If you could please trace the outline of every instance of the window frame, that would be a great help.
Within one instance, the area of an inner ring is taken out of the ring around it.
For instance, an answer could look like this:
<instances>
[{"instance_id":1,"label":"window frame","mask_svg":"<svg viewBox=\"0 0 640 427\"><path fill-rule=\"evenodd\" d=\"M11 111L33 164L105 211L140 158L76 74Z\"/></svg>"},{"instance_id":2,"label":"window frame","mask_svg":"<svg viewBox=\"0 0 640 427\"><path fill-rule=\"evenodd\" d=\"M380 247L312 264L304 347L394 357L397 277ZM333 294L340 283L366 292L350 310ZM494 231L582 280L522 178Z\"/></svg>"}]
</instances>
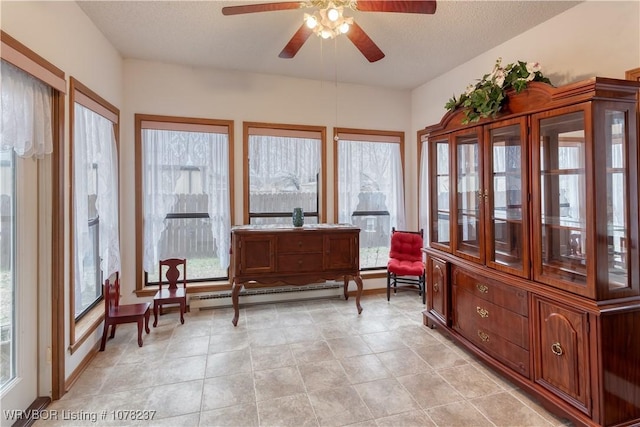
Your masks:
<instances>
[{"instance_id":1,"label":"window frame","mask_svg":"<svg viewBox=\"0 0 640 427\"><path fill-rule=\"evenodd\" d=\"M336 127L333 131L333 140L336 142L333 144L334 180L333 184L334 198L334 222L338 223L340 210L339 203L339 173L338 142L342 135L350 136L349 140L368 142L395 143L399 144L401 166L402 170L402 182L404 194L403 195L406 205L405 167L405 133L402 131L392 131ZM382 270L386 270L386 264L385 266L369 267L361 268L361 271L369 273ZM381 211L369 212L370 213L380 215Z\"/></svg>"},{"instance_id":2,"label":"window frame","mask_svg":"<svg viewBox=\"0 0 640 427\"><path fill-rule=\"evenodd\" d=\"M202 126L211 127L223 127L227 128L228 144L228 170L230 217L233 223L234 212L234 121L230 120L141 114L137 113L134 115L135 125L135 197L136 259L135 293L140 296L153 295L157 289L157 284L147 284L147 274L144 270L143 264L144 240L143 165L143 142L142 137L143 129L148 129L143 126L143 122L154 122L159 124L163 130L202 130ZM228 281L228 273L226 277L213 279L192 279L187 282L203 285ZM175 218L179 218L181 214L168 214Z\"/></svg>"},{"instance_id":3,"label":"window frame","mask_svg":"<svg viewBox=\"0 0 640 427\"><path fill-rule=\"evenodd\" d=\"M64 342L65 320L65 262L57 262L55 257L65 253L65 175L65 147L64 143L65 121L65 96L67 92L65 72L48 61L4 31L0 29L0 39L1 43L0 58L18 67L52 87L52 125L53 151L51 159L51 215L50 274L51 286L50 301L43 301L51 306L51 317L43 322L50 321L51 352L51 398L55 400L61 398L65 393L65 347Z\"/></svg>"},{"instance_id":4,"label":"window frame","mask_svg":"<svg viewBox=\"0 0 640 427\"><path fill-rule=\"evenodd\" d=\"M69 129L70 151L69 156L70 174L69 220L71 225L70 230L70 249L69 272L70 276L69 293L69 306L70 344L69 349L72 354L85 342L92 332L96 330L102 321L104 314L100 303L104 298L100 298L77 319L75 315L75 272L74 213L73 205L74 193L74 183L75 165L73 159L73 152L75 141L74 129L75 117L75 104L78 103L88 109L108 119L113 123L116 147L119 161L120 123L120 110L74 77L70 75L69 90Z\"/></svg>"},{"instance_id":5,"label":"window frame","mask_svg":"<svg viewBox=\"0 0 640 427\"><path fill-rule=\"evenodd\" d=\"M318 207L317 220L318 224L325 222L327 217L326 210L327 191L326 156L326 126L284 124L280 124L257 122L243 122L243 211L243 224L250 224L251 215L250 208L250 179L249 156L249 138L251 134L251 129L264 129L269 131L269 133L280 132L284 133L293 132L311 132L320 134L320 159L317 198ZM279 215L276 217L283 217Z\"/></svg>"}]
</instances>

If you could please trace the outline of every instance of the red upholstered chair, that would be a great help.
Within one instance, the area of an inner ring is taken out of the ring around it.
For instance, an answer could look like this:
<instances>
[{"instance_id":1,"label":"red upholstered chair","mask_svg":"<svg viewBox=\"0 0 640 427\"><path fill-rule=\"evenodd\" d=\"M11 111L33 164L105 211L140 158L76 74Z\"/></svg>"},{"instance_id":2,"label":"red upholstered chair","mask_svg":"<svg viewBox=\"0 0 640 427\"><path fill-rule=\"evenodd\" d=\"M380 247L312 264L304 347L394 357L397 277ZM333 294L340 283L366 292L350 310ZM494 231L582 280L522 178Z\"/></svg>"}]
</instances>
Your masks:
<instances>
[{"instance_id":1,"label":"red upholstered chair","mask_svg":"<svg viewBox=\"0 0 640 427\"><path fill-rule=\"evenodd\" d=\"M146 333L150 333L149 325L150 311L150 302L130 304L119 304L120 294L119 272L116 272L114 281L106 280L103 289L105 305L104 329L100 347L100 351L104 351L106 343L109 325L112 329L109 338L114 338L117 324L128 323L137 323L138 335L138 344L141 348L143 344L142 336L143 322Z\"/></svg>"},{"instance_id":2,"label":"red upholstered chair","mask_svg":"<svg viewBox=\"0 0 640 427\"><path fill-rule=\"evenodd\" d=\"M154 320L153 327L157 326L159 312L164 304L179 304L180 310L180 321L184 325L184 314L186 311L186 295L187 291L186 268L186 259L176 258L168 258L170 259L161 260L159 264L159 289L154 298ZM163 271L166 267L166 272L163 277ZM182 272L180 272L179 266L182 266ZM166 288L163 286L169 284Z\"/></svg>"},{"instance_id":3,"label":"red upholstered chair","mask_svg":"<svg viewBox=\"0 0 640 427\"><path fill-rule=\"evenodd\" d=\"M388 264L387 265L387 299L390 300L390 290L393 285L394 295L398 289L405 290L413 290L418 292L422 295L423 305L426 301L425 290L425 269L422 250L423 246L423 232L422 228L419 232L405 231L398 231L392 228L391 245Z\"/></svg>"}]
</instances>

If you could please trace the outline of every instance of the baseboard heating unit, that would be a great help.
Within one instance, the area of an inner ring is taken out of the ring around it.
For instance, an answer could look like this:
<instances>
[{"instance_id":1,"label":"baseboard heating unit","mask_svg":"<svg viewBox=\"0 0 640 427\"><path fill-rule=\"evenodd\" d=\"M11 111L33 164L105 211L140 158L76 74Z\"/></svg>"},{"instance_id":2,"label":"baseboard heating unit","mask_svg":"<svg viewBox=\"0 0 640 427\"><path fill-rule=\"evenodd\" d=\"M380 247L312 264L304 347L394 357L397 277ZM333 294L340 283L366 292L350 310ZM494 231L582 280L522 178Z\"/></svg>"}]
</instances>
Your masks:
<instances>
[{"instance_id":1,"label":"baseboard heating unit","mask_svg":"<svg viewBox=\"0 0 640 427\"><path fill-rule=\"evenodd\" d=\"M270 288L263 288L245 289L240 292L239 297L239 304L254 304L312 299L344 297L343 286L345 285L341 282L328 281L323 283L300 286L282 286ZM191 296L189 302L189 306L191 311L202 309L232 306L231 295L231 290Z\"/></svg>"}]
</instances>

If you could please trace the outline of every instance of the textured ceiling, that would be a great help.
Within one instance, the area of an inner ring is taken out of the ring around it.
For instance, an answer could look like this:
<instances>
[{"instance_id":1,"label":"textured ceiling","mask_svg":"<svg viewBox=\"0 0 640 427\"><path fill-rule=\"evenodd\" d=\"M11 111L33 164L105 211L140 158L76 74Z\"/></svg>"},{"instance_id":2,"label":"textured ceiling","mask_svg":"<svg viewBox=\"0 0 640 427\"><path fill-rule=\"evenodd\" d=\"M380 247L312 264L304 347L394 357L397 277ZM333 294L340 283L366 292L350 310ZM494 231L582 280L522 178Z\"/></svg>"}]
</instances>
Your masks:
<instances>
[{"instance_id":1,"label":"textured ceiling","mask_svg":"<svg viewBox=\"0 0 640 427\"><path fill-rule=\"evenodd\" d=\"M220 9L225 6L258 3L262 1L243 1L77 1L79 5L123 57L182 64L191 66L244 71L314 79L344 82L401 89L412 89L576 5L580 1L438 1L436 14L430 15L345 11L345 16L352 16L387 56L376 63L369 63L345 36L324 41L313 34L293 59L280 59L279 53L302 23L304 10L275 11L223 17Z\"/></svg>"}]
</instances>

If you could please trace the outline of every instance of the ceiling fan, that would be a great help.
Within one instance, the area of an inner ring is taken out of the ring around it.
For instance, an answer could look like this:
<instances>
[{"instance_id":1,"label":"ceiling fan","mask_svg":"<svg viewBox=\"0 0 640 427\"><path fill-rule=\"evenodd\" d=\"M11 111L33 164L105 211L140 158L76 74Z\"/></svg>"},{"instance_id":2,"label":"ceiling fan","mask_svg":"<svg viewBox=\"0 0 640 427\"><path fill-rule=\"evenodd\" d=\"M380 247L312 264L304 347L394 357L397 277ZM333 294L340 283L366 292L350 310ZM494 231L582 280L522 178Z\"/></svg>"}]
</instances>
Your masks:
<instances>
[{"instance_id":1,"label":"ceiling fan","mask_svg":"<svg viewBox=\"0 0 640 427\"><path fill-rule=\"evenodd\" d=\"M222 8L223 15L231 15L308 8L316 8L311 14L305 13L303 23L280 53L279 58L293 58L313 32L322 38L332 38L344 33L369 62L375 62L385 57L381 50L358 24L354 22L353 17L343 17L344 8L365 12L382 12L434 14L436 10L436 0L410 0L406 1L384 0L307 0L305 1L290 1L232 6L227 6Z\"/></svg>"}]
</instances>

